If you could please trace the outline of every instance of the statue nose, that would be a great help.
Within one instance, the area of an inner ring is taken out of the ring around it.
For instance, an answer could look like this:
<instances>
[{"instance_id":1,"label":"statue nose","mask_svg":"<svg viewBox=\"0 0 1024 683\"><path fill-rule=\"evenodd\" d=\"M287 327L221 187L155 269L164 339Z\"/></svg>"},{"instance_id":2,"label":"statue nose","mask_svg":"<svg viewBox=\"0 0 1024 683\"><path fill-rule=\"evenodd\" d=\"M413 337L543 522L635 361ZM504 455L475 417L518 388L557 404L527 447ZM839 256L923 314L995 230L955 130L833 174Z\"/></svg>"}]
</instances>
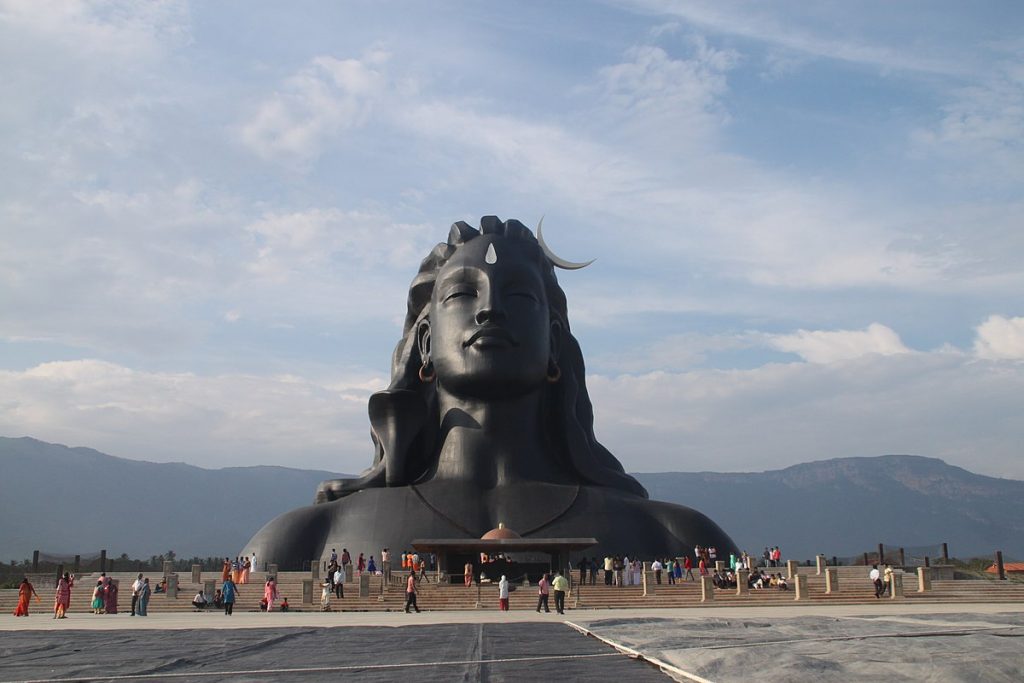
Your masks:
<instances>
[{"instance_id":1,"label":"statue nose","mask_svg":"<svg viewBox=\"0 0 1024 683\"><path fill-rule=\"evenodd\" d=\"M487 303L489 304L480 308L476 315L476 320L477 324L483 324L487 322L502 322L505 318L504 313L499 306L496 305L492 302Z\"/></svg>"}]
</instances>

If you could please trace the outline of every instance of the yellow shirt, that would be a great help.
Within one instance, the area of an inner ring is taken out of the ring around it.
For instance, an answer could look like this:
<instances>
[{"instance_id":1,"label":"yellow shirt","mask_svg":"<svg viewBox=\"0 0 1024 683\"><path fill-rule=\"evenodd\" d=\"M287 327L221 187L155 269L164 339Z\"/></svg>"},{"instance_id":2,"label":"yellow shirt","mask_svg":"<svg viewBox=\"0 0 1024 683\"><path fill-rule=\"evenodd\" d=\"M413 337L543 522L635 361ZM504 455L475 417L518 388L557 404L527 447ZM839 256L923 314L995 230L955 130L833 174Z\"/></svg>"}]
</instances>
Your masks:
<instances>
[{"instance_id":1,"label":"yellow shirt","mask_svg":"<svg viewBox=\"0 0 1024 683\"><path fill-rule=\"evenodd\" d=\"M569 590L569 583L567 579L563 576L560 575L555 577L552 583L552 588L557 591L561 591L566 592Z\"/></svg>"}]
</instances>

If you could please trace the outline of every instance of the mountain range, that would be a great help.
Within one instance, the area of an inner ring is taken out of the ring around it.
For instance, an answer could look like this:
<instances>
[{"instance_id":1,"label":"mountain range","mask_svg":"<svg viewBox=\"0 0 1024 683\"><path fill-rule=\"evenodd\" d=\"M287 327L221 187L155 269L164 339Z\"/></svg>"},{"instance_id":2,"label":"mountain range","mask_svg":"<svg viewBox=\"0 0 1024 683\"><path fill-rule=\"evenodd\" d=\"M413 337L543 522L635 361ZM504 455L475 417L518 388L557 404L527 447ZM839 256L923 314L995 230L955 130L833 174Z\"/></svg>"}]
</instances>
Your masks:
<instances>
[{"instance_id":1,"label":"mountain range","mask_svg":"<svg viewBox=\"0 0 1024 683\"><path fill-rule=\"evenodd\" d=\"M819 553L844 557L876 549L878 542L910 548L932 546L931 557L936 557L938 543L947 542L952 556L971 557L1002 550L1007 558L1024 558L1024 482L978 475L936 459L908 454L823 460L760 473L667 472L634 474L654 499L688 505L712 517L744 549L755 552L766 546L781 546L786 557L805 559ZM0 561L25 559L36 549L49 554L94 556L103 547L113 556L147 557L173 550L180 556L232 556L266 522L282 512L311 503L318 482L343 475L331 472L266 466L207 469L181 463L156 463L118 458L92 449L51 444L30 438L0 438Z\"/></svg>"}]
</instances>

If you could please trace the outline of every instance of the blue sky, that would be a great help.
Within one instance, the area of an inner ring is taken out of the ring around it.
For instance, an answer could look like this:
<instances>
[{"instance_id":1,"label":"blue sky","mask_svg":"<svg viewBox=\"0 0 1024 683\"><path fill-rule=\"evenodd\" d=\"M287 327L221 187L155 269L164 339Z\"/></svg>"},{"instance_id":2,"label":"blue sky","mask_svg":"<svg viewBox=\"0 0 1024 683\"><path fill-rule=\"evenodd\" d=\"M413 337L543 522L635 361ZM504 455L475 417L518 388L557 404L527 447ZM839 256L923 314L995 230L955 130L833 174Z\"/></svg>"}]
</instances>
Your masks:
<instances>
[{"instance_id":1,"label":"blue sky","mask_svg":"<svg viewBox=\"0 0 1024 683\"><path fill-rule=\"evenodd\" d=\"M0 2L0 433L89 446L124 457L205 465L278 464L356 472L371 461L365 400L384 385L417 263L455 222L493 214L534 225L543 214L549 243L564 257L596 264L559 277L569 298L570 321L586 355L598 436L631 471L762 470L828 457L909 453L934 456L982 473L1024 479L1024 303L1024 8L1018 3L709 3L649 0L632 2L83 3Z\"/></svg>"}]
</instances>

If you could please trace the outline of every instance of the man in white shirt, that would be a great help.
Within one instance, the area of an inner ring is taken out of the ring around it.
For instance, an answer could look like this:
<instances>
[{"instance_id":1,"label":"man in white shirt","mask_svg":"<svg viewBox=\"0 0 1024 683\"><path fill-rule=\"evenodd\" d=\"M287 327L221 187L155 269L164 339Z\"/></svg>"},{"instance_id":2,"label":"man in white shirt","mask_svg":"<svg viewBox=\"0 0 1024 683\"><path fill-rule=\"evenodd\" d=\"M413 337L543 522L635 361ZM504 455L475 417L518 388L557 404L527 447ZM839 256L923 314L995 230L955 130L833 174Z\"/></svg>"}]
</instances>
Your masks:
<instances>
[{"instance_id":1,"label":"man in white shirt","mask_svg":"<svg viewBox=\"0 0 1024 683\"><path fill-rule=\"evenodd\" d=\"M876 598L880 598L883 590L883 586L877 564L874 564L869 573L869 578L872 582L874 586Z\"/></svg>"},{"instance_id":2,"label":"man in white shirt","mask_svg":"<svg viewBox=\"0 0 1024 683\"><path fill-rule=\"evenodd\" d=\"M381 562L383 575L386 582L390 582L391 572L390 552L388 548L383 548L381 552Z\"/></svg>"},{"instance_id":3,"label":"man in white shirt","mask_svg":"<svg viewBox=\"0 0 1024 683\"><path fill-rule=\"evenodd\" d=\"M139 572L137 579L132 584L131 616L135 616L140 591L143 585L143 574Z\"/></svg>"},{"instance_id":4,"label":"man in white shirt","mask_svg":"<svg viewBox=\"0 0 1024 683\"><path fill-rule=\"evenodd\" d=\"M655 581L657 585L661 585L661 577L663 569L662 563L656 558L652 564L651 563L651 568L654 573L655 577Z\"/></svg>"}]
</instances>

